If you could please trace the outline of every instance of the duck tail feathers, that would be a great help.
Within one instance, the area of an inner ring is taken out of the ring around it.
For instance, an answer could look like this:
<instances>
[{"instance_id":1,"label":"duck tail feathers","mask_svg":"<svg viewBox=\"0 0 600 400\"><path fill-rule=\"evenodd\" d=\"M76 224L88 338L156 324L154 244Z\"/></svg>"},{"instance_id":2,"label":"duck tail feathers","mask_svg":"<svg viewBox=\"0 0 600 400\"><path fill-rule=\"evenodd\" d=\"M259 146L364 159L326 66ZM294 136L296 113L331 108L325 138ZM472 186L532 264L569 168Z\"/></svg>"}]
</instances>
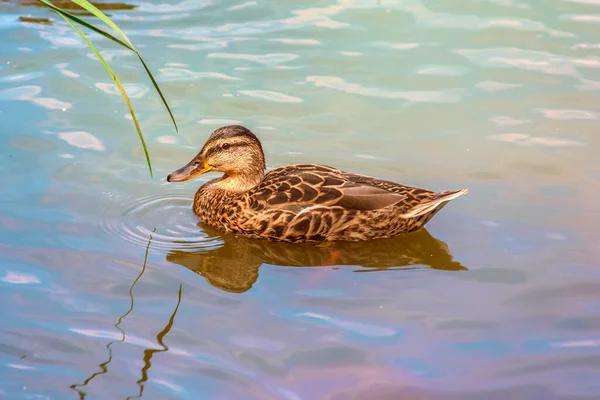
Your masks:
<instances>
[{"instance_id":1,"label":"duck tail feathers","mask_svg":"<svg viewBox=\"0 0 600 400\"><path fill-rule=\"evenodd\" d=\"M412 208L402 215L403 218L416 218L425 215L429 215L428 221L436 213L440 210L450 201L464 194L468 193L468 189L460 189L462 190L440 192L427 201L419 204Z\"/></svg>"}]
</instances>

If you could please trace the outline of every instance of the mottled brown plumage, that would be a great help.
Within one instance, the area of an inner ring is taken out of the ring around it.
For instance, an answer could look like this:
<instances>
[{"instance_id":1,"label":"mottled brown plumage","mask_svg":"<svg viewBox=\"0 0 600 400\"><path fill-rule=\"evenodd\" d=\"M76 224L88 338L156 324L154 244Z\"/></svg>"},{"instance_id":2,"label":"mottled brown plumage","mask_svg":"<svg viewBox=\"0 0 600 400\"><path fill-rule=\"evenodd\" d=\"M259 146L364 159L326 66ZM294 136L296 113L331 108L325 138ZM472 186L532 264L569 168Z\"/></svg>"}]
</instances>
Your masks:
<instances>
[{"instance_id":1,"label":"mottled brown plumage","mask_svg":"<svg viewBox=\"0 0 600 400\"><path fill-rule=\"evenodd\" d=\"M467 189L437 193L425 189L401 185L396 183L362 175L341 171L328 166L312 164L295 164L276 168L264 175L265 163L262 147L257 137L243 126L227 126L214 131L200 152L191 162L167 177L169 182L186 180L208 171L219 171L225 173L222 177L212 180L201 186L194 197L193 208L195 214L207 224L221 230L258 238L289 242L316 242L341 240L354 241L387 238L417 230L422 227L442 208L451 200L466 193Z\"/></svg>"}]
</instances>

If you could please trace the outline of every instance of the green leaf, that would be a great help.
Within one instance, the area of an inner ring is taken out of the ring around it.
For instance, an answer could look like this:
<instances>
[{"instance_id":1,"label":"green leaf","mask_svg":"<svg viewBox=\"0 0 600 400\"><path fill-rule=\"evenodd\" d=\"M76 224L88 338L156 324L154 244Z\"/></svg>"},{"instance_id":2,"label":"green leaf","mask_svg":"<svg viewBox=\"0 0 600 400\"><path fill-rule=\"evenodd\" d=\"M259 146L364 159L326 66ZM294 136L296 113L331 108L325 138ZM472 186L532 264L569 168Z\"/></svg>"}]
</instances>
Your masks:
<instances>
[{"instance_id":1,"label":"green leaf","mask_svg":"<svg viewBox=\"0 0 600 400\"><path fill-rule=\"evenodd\" d=\"M175 120L174 116L170 108L167 103L167 102L154 78L145 62L139 53L139 52L136 51L136 55L137 54L139 59L144 67L154 86L156 90L161 98L170 116L175 128L175 129L178 134L178 127Z\"/></svg>"},{"instance_id":2,"label":"green leaf","mask_svg":"<svg viewBox=\"0 0 600 400\"><path fill-rule=\"evenodd\" d=\"M94 5L88 4L99 12L106 19L110 22L110 26L116 27L116 31L128 42L126 43L109 33L102 30L82 19L57 7L48 0L37 0L55 11L64 18L67 18L80 24L114 42L132 51L137 55L162 101L169 114L176 131L179 132L177 124L173 114L163 94L149 68L139 52L131 43L126 35L99 10ZM70 0L78 4L89 3L84 0ZM92 12L87 7L88 11Z\"/></svg>"},{"instance_id":3,"label":"green leaf","mask_svg":"<svg viewBox=\"0 0 600 400\"><path fill-rule=\"evenodd\" d=\"M133 47L107 32L104 31L98 28L84 20L72 14L57 7L48 0L37 0L39 1L48 7L52 9L64 18L66 17L105 37L110 40L127 48L132 51L137 53L137 50Z\"/></svg>"},{"instance_id":4,"label":"green leaf","mask_svg":"<svg viewBox=\"0 0 600 400\"><path fill-rule=\"evenodd\" d=\"M70 0L74 3L78 5L86 10L91 13L107 25L120 35L131 47L133 49L135 49L133 45L129 39L121 29L100 10L95 6L86 0Z\"/></svg>"},{"instance_id":5,"label":"green leaf","mask_svg":"<svg viewBox=\"0 0 600 400\"><path fill-rule=\"evenodd\" d=\"M118 77L94 45L76 25L70 20L68 14L63 12L58 12L65 20L86 43L96 55L116 85L129 110L142 145L146 159L150 172L151 178L153 175L151 163L146 144L142 134L140 126L132 106L130 99Z\"/></svg>"},{"instance_id":6,"label":"green leaf","mask_svg":"<svg viewBox=\"0 0 600 400\"><path fill-rule=\"evenodd\" d=\"M70 0L74 3L80 6L88 11L114 30L116 32L126 41L129 46L126 45L111 35L107 37L126 47L132 51L135 52L145 69L153 85L160 97L169 114L177 133L179 131L173 114L165 98L149 68L138 50L134 46L122 30L100 10L88 1L86 0ZM93 29L97 32L104 35L104 32L94 27ZM49 0L39 0L44 2Z\"/></svg>"}]
</instances>

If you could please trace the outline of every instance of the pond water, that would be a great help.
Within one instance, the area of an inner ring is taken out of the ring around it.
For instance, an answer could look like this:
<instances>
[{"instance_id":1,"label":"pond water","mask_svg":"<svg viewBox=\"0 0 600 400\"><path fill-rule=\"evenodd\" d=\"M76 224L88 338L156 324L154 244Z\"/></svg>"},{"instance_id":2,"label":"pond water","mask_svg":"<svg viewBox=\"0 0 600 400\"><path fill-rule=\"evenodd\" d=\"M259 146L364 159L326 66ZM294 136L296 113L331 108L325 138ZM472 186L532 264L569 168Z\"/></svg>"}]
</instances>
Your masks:
<instances>
[{"instance_id":1,"label":"pond water","mask_svg":"<svg viewBox=\"0 0 600 400\"><path fill-rule=\"evenodd\" d=\"M596 0L496 0L182 1L160 2L133 0L127 6L106 10L140 49L169 101L181 131L176 133L160 100L136 58L97 35L90 35L127 86L146 138L155 173L151 179L135 129L120 95L89 49L60 18L45 9L11 1L0 2L0 395L9 399L362 399L563 399L600 399L600 204L599 118L600 112L600 2ZM469 188L469 194L451 202L420 232L386 241L321 247L277 244L228 236L201 226L190 209L195 188L215 175L177 184L166 183L167 174L187 163L214 129L234 122L250 127L262 140L269 168L289 163L323 163L346 170L437 190Z\"/></svg>"}]
</instances>

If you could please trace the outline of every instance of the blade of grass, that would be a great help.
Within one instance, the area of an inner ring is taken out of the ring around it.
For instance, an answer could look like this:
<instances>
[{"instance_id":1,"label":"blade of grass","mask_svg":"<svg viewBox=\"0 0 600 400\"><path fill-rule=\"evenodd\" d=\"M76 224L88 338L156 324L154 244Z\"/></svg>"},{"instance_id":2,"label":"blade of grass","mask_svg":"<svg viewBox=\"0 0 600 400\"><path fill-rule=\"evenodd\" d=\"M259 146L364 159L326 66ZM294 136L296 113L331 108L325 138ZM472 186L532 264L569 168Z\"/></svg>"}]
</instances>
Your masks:
<instances>
[{"instance_id":1,"label":"blade of grass","mask_svg":"<svg viewBox=\"0 0 600 400\"><path fill-rule=\"evenodd\" d=\"M153 176L153 173L150 159L146 144L138 121L132 106L128 95L119 79L112 69L94 45L76 25L66 16L61 13L58 14L65 20L84 41L88 45L98 58L112 79L115 83L129 110L131 115L140 140L142 144L143 149L151 177Z\"/></svg>"},{"instance_id":2,"label":"blade of grass","mask_svg":"<svg viewBox=\"0 0 600 400\"><path fill-rule=\"evenodd\" d=\"M116 32L133 48L134 48L133 44L121 29L100 10L95 6L86 0L70 0L74 3L78 5L88 11L99 19Z\"/></svg>"},{"instance_id":3,"label":"blade of grass","mask_svg":"<svg viewBox=\"0 0 600 400\"><path fill-rule=\"evenodd\" d=\"M150 71L146 63L138 52L136 50L136 54L137 54L139 59L144 67L153 84L155 88L162 100L171 118L173 124L177 133L178 133L178 127L173 114L164 96L153 76Z\"/></svg>"},{"instance_id":4,"label":"blade of grass","mask_svg":"<svg viewBox=\"0 0 600 400\"><path fill-rule=\"evenodd\" d=\"M76 22L116 43L134 52L138 52L133 47L126 43L122 41L113 35L98 28L75 15L61 9L53 4L48 0L37 0L42 3L56 12L60 15L69 19Z\"/></svg>"},{"instance_id":5,"label":"blade of grass","mask_svg":"<svg viewBox=\"0 0 600 400\"><path fill-rule=\"evenodd\" d=\"M70 0L74 3L85 9L91 13L120 35L129 45L130 50L134 51L137 55L151 80L154 87L158 93L170 116L176 130L178 133L178 128L175 119L169 106L163 94L148 67L146 63L143 59L140 53L134 46L130 40L122 30L100 10L95 6L86 0Z\"/></svg>"},{"instance_id":6,"label":"blade of grass","mask_svg":"<svg viewBox=\"0 0 600 400\"><path fill-rule=\"evenodd\" d=\"M52 9L64 18L66 17L84 26L126 48L133 52L137 55L149 77L155 89L159 95L163 103L169 114L177 133L178 131L178 127L173 114L166 100L155 79L146 63L142 57L140 52L135 48L127 36L101 11L85 0L70 0L79 5L95 15L98 18L104 22L122 36L127 43L122 41L113 35L100 29L80 18L70 13L65 11L51 3L49 0L37 0Z\"/></svg>"}]
</instances>

